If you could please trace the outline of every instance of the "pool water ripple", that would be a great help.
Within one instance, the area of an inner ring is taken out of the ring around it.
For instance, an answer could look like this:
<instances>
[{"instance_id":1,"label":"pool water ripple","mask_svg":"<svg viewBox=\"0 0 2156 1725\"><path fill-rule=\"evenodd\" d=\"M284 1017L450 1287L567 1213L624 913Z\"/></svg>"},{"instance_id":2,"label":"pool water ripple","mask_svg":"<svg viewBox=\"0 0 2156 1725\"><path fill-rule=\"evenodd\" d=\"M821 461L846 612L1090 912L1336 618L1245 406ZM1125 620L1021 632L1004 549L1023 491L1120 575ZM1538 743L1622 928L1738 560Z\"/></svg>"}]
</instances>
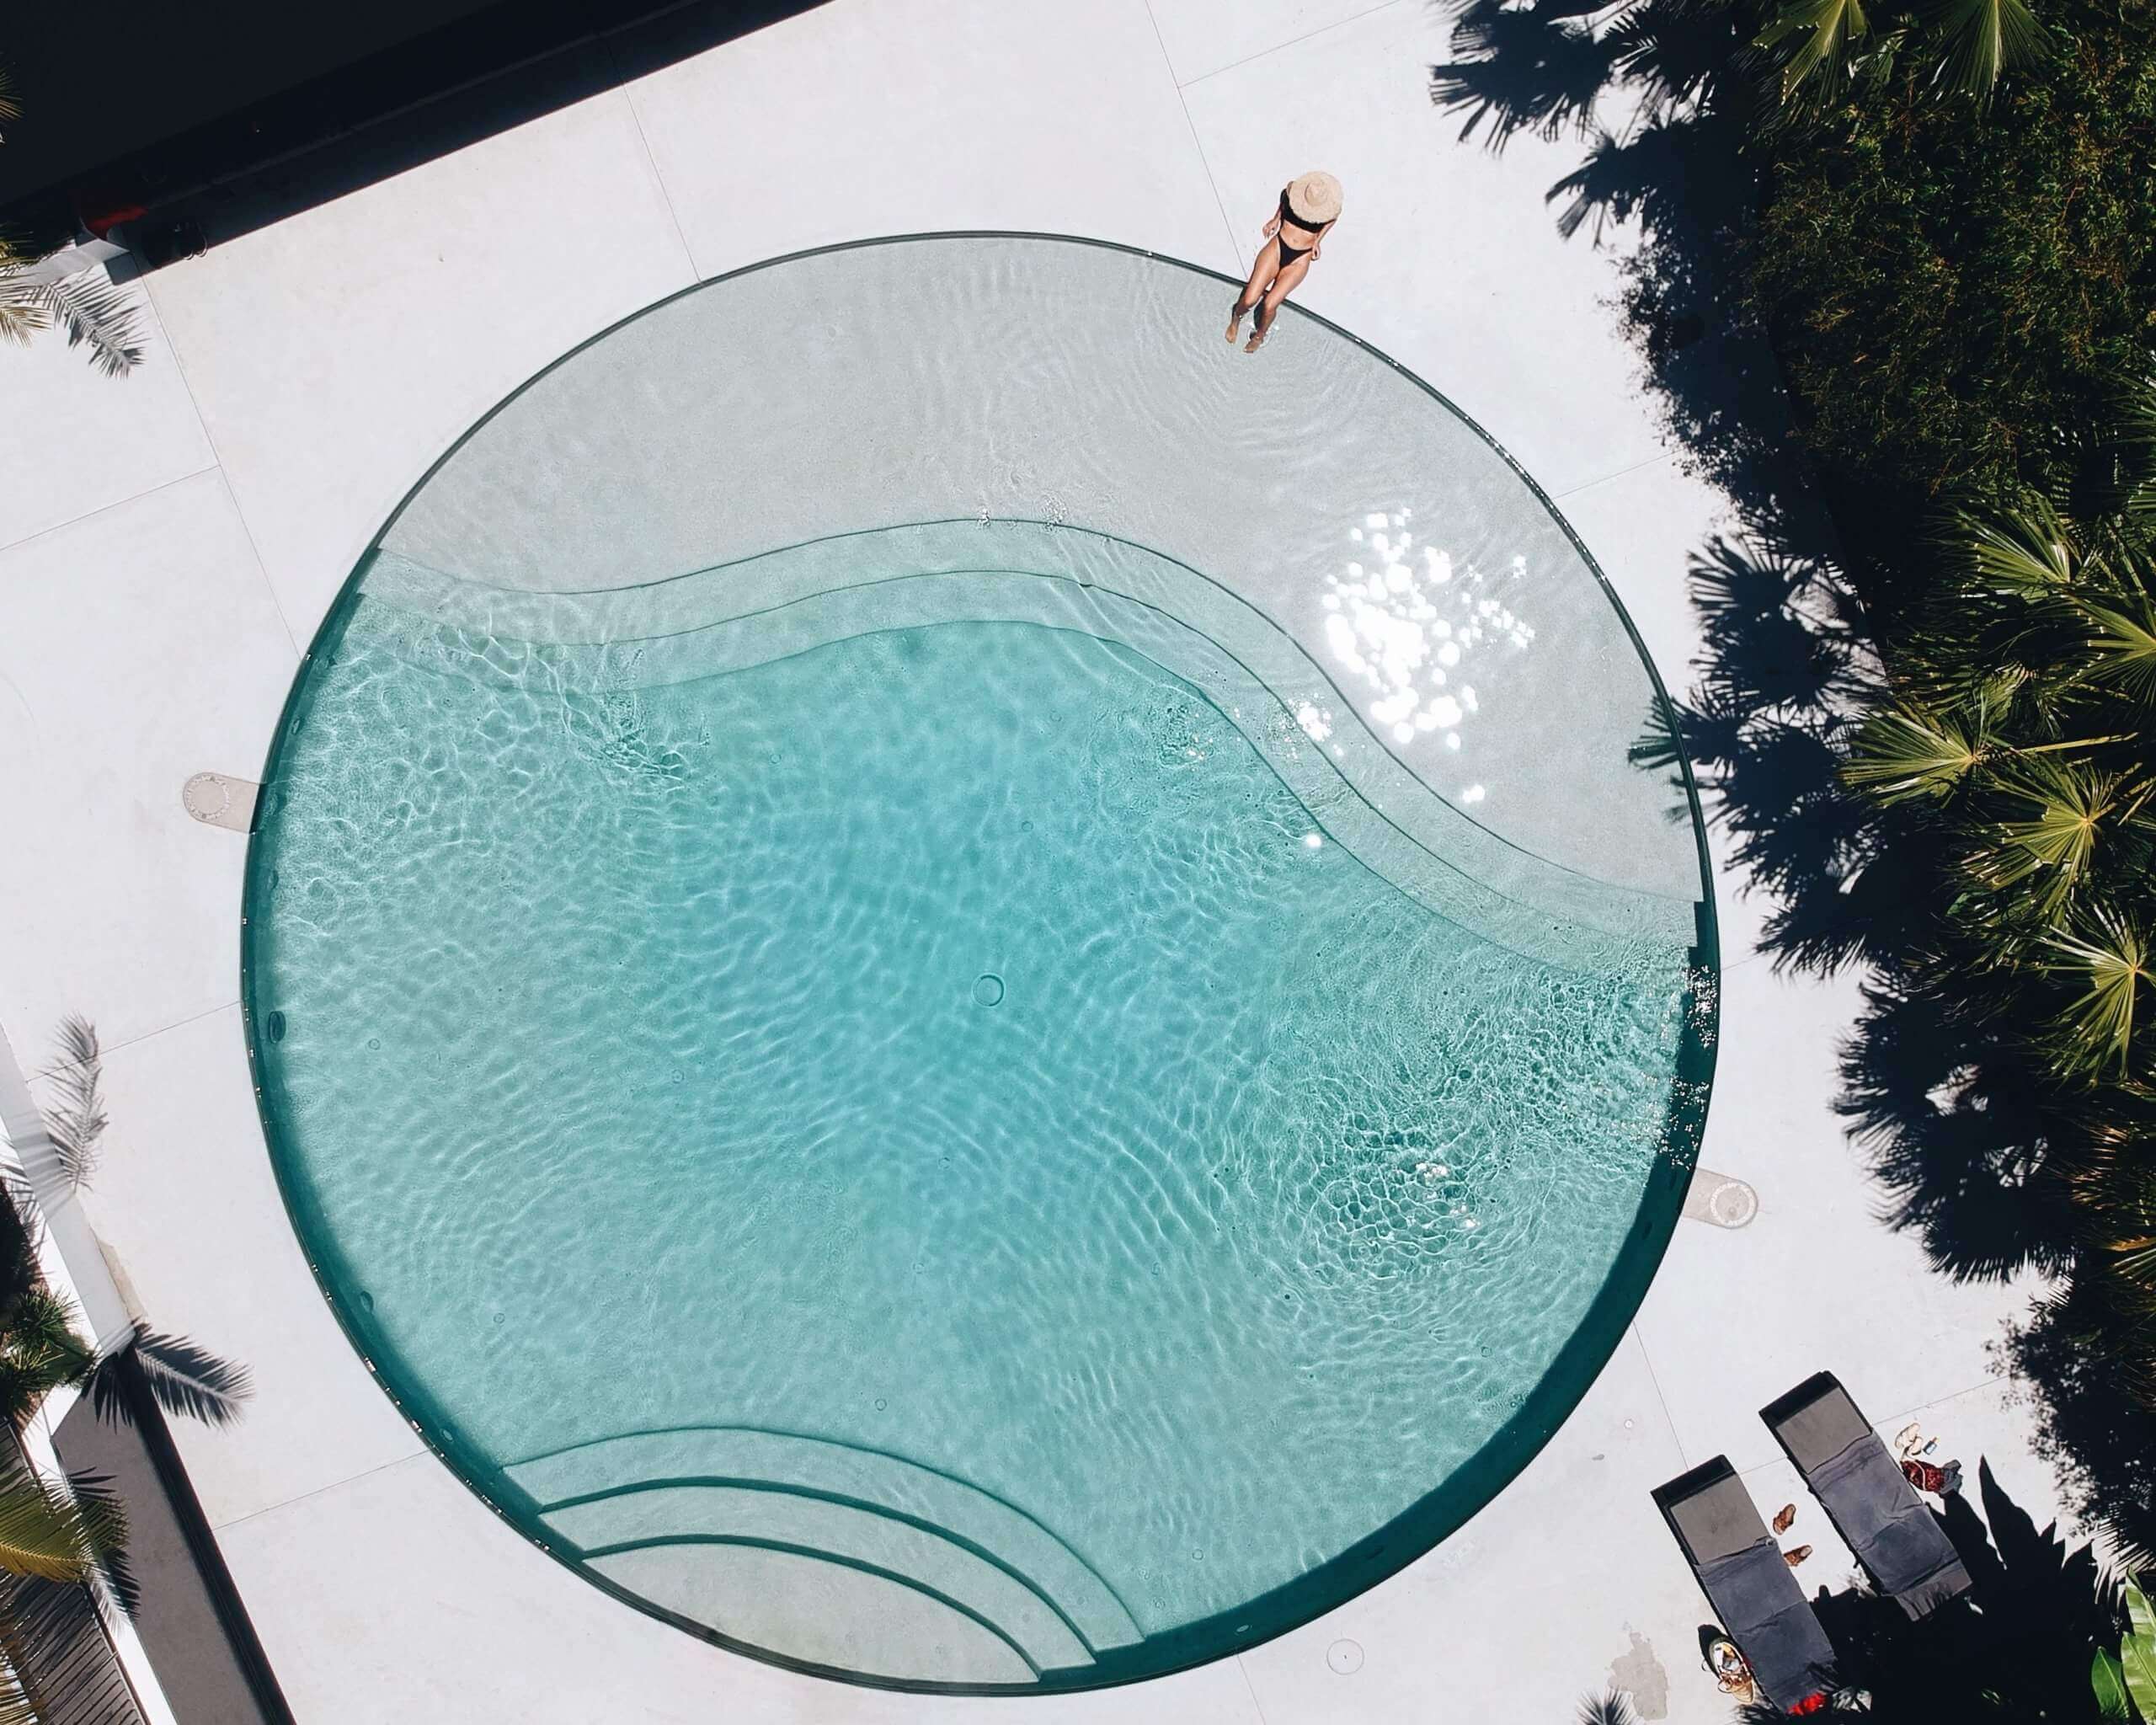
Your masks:
<instances>
[{"instance_id":1,"label":"pool water ripple","mask_svg":"<svg viewBox=\"0 0 2156 1725\"><path fill-rule=\"evenodd\" d=\"M384 1381L450 1461L525 1530L616 1593L731 1644L835 1674L942 1689L1059 1688L1147 1675L1278 1632L1397 1567L1502 1485L1579 1393L1645 1284L1695 1140L1703 941L1692 900L1641 887L1661 863L1634 858L1609 884L1479 828L1349 724L1321 746L1296 713L1310 698L1251 669L1277 623L1219 616L1231 654L1191 619L1193 579L1119 563L1132 609L1079 534L1003 523L995 566L1043 579L944 574L927 538L870 535L740 566L714 553L701 585L534 596L391 558L339 602L286 719L250 860L248 1001L277 1168L316 1269ZM1116 254L1157 307L1180 306L1187 272ZM1192 437L1200 409L1171 400L1150 409L1160 435ZM1015 293L1037 260L1025 246L990 260ZM1065 505L1105 510L1097 476L1075 475ZM1038 448L996 468L1042 483ZM1051 351L1037 382L1086 369Z\"/></svg>"}]
</instances>

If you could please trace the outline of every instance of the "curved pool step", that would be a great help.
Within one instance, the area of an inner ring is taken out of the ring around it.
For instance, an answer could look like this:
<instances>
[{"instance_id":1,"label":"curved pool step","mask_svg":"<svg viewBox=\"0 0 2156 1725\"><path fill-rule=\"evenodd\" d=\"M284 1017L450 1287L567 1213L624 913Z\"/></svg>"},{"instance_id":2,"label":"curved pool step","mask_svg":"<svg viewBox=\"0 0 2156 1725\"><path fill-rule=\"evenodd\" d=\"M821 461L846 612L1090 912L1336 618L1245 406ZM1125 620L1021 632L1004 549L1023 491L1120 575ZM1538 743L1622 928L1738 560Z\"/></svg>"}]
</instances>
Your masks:
<instances>
[{"instance_id":1,"label":"curved pool step","mask_svg":"<svg viewBox=\"0 0 2156 1725\"><path fill-rule=\"evenodd\" d=\"M923 1582L954 1599L995 1602L1001 1627L1057 1665L1073 1642L1087 1655L1139 1642L1144 1634L1113 1589L1065 1541L1022 1510L966 1482L894 1455L801 1434L737 1427L696 1427L621 1434L531 1458L508 1467L509 1478L535 1499L540 1514L583 1546L656 1536L665 1516L688 1514L699 1493L710 1513L747 1517L732 1526L769 1531L770 1500L776 1498L838 1541L833 1555L878 1564L901 1551L926 1568ZM602 1541L590 1537L608 1525L635 1530ZM767 1501L760 1510L744 1499L760 1493ZM880 1530L864 1530L862 1519L881 1519ZM803 1544L796 1533L781 1542Z\"/></svg>"},{"instance_id":2,"label":"curved pool step","mask_svg":"<svg viewBox=\"0 0 2156 1725\"><path fill-rule=\"evenodd\" d=\"M1620 884L1523 848L1440 792L1387 742L1306 645L1252 603L1193 569L1143 545L1075 525L970 517L841 534L632 586L590 591L509 590L473 582L385 547L369 553L366 605L351 625L360 634L427 668L543 689L551 698L612 695L731 672L872 630L991 618L1076 630L1129 648L1201 692L1240 730L1331 838L1437 913L1524 954L1572 968L1628 967L1637 947L1682 946L1692 933L1689 889ZM869 566L906 569L905 576L864 579Z\"/></svg>"},{"instance_id":3,"label":"curved pool step","mask_svg":"<svg viewBox=\"0 0 2156 1725\"><path fill-rule=\"evenodd\" d=\"M930 1525L865 1502L767 1485L698 1482L650 1482L551 1506L544 1514L548 1527L580 1547L590 1562L638 1549L707 1543L820 1557L860 1573L912 1586L1000 1637L1037 1671L1091 1664L1093 1650L1045 1589L990 1553ZM772 1645L794 1646L792 1637Z\"/></svg>"},{"instance_id":4,"label":"curved pool step","mask_svg":"<svg viewBox=\"0 0 2156 1725\"><path fill-rule=\"evenodd\" d=\"M755 1646L783 1649L792 1658L860 1675L935 1683L1028 1685L1040 1682L1043 1672L1005 1632L915 1580L835 1561L830 1555L782 1546L712 1538L669 1541L590 1554L589 1567L662 1609Z\"/></svg>"}]
</instances>

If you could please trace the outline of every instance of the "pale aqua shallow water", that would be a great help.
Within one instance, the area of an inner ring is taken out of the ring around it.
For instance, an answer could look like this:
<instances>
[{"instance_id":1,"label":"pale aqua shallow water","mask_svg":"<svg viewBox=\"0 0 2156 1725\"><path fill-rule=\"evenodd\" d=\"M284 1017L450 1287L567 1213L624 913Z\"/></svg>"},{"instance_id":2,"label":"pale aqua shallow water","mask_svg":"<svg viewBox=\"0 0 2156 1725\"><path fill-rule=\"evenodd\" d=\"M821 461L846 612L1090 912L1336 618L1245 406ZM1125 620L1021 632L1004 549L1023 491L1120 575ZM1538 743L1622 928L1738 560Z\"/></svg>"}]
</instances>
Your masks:
<instances>
[{"instance_id":1,"label":"pale aqua shallow water","mask_svg":"<svg viewBox=\"0 0 2156 1725\"><path fill-rule=\"evenodd\" d=\"M381 562L324 631L272 772L251 865L248 1002L279 1170L318 1269L370 1362L448 1458L527 1532L610 1587L729 1642L835 1673L926 1685L1049 1687L1117 1680L1220 1653L1326 1607L1440 1535L1520 1466L1598 1366L1658 1251L1684 1162L1700 957L1689 911L1492 846L1340 713L1321 740L1305 715L1324 672L1277 629L1173 574L1067 577L1072 534L1006 522L977 542L878 535L631 593L529 601Z\"/></svg>"}]
</instances>

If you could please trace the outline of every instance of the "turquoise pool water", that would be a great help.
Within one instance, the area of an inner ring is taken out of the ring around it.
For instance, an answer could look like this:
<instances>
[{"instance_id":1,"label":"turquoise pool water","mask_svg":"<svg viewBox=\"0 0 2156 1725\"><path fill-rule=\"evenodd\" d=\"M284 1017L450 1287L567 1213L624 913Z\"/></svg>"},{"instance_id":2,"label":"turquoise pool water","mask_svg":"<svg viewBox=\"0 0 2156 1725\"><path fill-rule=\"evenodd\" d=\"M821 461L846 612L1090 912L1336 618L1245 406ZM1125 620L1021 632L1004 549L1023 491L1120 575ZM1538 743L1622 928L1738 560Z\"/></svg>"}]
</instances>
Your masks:
<instances>
[{"instance_id":1,"label":"turquoise pool water","mask_svg":"<svg viewBox=\"0 0 2156 1725\"><path fill-rule=\"evenodd\" d=\"M822 434L724 353L732 412L684 425L635 356L656 318L675 358L741 339L737 283L719 282L627 326L536 382L451 456L371 551L315 645L275 754L250 862L247 1002L275 1159L304 1243L355 1345L442 1455L523 1531L618 1595L728 1644L839 1676L928 1688L1038 1690L1125 1680L1230 1651L1322 1610L1442 1537L1531 1456L1614 1344L1668 1234L1704 1108L1714 962L1687 797L1609 746L1652 722L1657 692L1603 589L1530 489L1503 468L1524 530L1444 519L1443 497L1331 520L1329 551L1270 574L1122 535L1129 511L1012 509L1041 471L1039 378L1008 398L944 378L907 489L802 537L803 505L768 485L710 486L757 430L799 439L803 476L880 460L867 393L825 401ZM1129 272L1126 298L1216 291L1198 273L1097 247L986 238L915 242L910 279L1012 318L1086 270ZM774 371L843 339L820 311L907 248L880 246L795 261L755 275ZM1573 659L1572 741L1539 739L1525 665L1550 636ZM659 473L694 500L641 520L633 546L590 526ZM1348 366L1383 363L1313 323ZM591 390L622 395L615 441ZM1403 628L1429 650L1399 677ZM1582 688L1581 662L1623 672Z\"/></svg>"}]
</instances>

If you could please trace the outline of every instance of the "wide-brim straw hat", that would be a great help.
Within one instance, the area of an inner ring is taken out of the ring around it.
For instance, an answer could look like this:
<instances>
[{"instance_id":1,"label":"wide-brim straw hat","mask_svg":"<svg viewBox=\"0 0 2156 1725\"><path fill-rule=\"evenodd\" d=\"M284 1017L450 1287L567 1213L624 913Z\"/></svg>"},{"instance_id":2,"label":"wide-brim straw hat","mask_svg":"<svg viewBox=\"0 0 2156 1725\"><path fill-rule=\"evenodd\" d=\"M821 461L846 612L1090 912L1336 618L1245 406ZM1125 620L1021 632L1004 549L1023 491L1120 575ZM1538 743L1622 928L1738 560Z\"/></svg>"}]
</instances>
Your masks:
<instances>
[{"instance_id":1,"label":"wide-brim straw hat","mask_svg":"<svg viewBox=\"0 0 2156 1725\"><path fill-rule=\"evenodd\" d=\"M1342 206L1342 192L1339 182L1328 173L1315 171L1306 174L1291 182L1286 191L1290 211L1299 218L1306 218L1313 227L1330 222L1339 217Z\"/></svg>"}]
</instances>

